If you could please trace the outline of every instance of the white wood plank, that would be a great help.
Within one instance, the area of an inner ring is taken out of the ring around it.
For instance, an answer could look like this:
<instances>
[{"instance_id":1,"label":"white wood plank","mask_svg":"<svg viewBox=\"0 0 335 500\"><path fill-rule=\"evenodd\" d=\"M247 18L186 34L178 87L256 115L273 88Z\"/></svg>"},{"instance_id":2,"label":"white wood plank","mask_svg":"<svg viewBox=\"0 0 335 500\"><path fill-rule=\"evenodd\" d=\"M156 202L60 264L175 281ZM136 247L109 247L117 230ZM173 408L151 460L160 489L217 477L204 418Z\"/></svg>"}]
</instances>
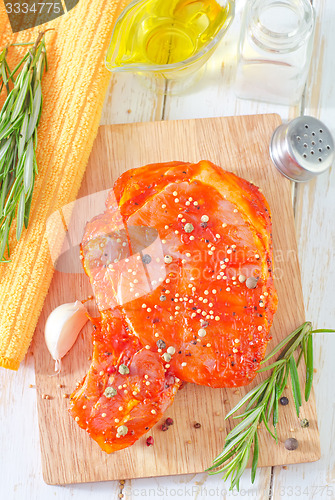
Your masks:
<instances>
[{"instance_id":1,"label":"white wood plank","mask_svg":"<svg viewBox=\"0 0 335 500\"><path fill-rule=\"evenodd\" d=\"M75 485L66 487L58 486L49 486L44 483L42 476L37 418L36 397L36 389L28 387L35 384L35 375L33 363L33 358L30 351L21 366L18 372L2 369L0 379L0 393L1 397L0 412L0 436L1 450L0 459L1 497L10 500L43 500L47 498L66 500L75 498L79 500L100 499L105 499L107 494L111 497L117 498L120 490L119 482L98 483L83 485Z\"/></svg>"},{"instance_id":2,"label":"white wood plank","mask_svg":"<svg viewBox=\"0 0 335 500\"><path fill-rule=\"evenodd\" d=\"M164 96L159 96L153 93L145 87L137 76L131 73L113 73L107 93L101 119L101 125L151 121L156 120L161 120L164 101Z\"/></svg>"},{"instance_id":3,"label":"white wood plank","mask_svg":"<svg viewBox=\"0 0 335 500\"><path fill-rule=\"evenodd\" d=\"M179 499L186 499L203 500L213 498L224 500L232 498L236 499L249 498L260 500L268 500L270 479L265 468L258 470L254 485L250 485L250 472L248 477L241 477L239 494L236 490L229 492L229 484L224 482L219 476L208 476L207 473L175 476L170 476L157 478L139 479L126 482L122 491L125 500L133 500L139 498L163 498L164 500Z\"/></svg>"},{"instance_id":4,"label":"white wood plank","mask_svg":"<svg viewBox=\"0 0 335 500\"><path fill-rule=\"evenodd\" d=\"M315 375L315 388L321 444L321 460L315 463L291 465L286 468L274 467L273 488L273 500L279 500L295 498L302 498L310 500L335 499L335 458L334 453L335 419L335 387L334 383L335 371L334 365L335 337L330 335L321 335L314 341L315 364L317 371ZM313 313L312 308L308 308L308 315L312 320ZM334 313L330 316L330 321L334 327ZM319 325L315 316L315 324ZM308 414L302 416L308 418Z\"/></svg>"},{"instance_id":5,"label":"white wood plank","mask_svg":"<svg viewBox=\"0 0 335 500\"><path fill-rule=\"evenodd\" d=\"M105 483L67 487L51 487L44 484L41 474L35 395L34 389L29 389L29 384L35 382L31 358L28 357L17 373L1 370L0 440L3 452L0 457L0 464L3 497L11 499L43 499L51 495L56 498L88 499L92 498L117 498L118 483ZM298 189L297 204L297 227L307 311L307 315L318 327L335 325L334 291L334 225L332 219L334 215L335 179L332 173ZM334 485L334 459L331 453L331 442L335 435L334 416L334 378L333 357L335 338L324 336L315 342L315 354L317 370L315 387L319 412L322 448L322 459L319 463L290 466L286 470L276 467L274 479L274 498L335 498ZM219 49L227 51L226 67L221 73L221 61L223 53L218 52L208 66L206 78L184 96L168 99L165 116L170 119L277 111L283 118L295 116L296 110L238 100L233 95L234 67L234 38L240 29L236 20L230 33ZM335 78L332 54L335 40L334 30L331 24L335 14L335 5L329 0L319 0L316 4L319 17L318 45L306 101L307 105L306 112L320 117L329 125L333 123L335 99L333 82ZM120 123L161 119L162 101L140 86L130 74L118 76L106 103L102 123ZM172 488L180 484L229 488L218 478L200 474L195 476L177 476L170 478L139 480L125 483L125 498L156 498L145 493L153 488L157 497L164 498L157 489L168 485L172 497ZM251 488L247 474L242 479L241 486L247 493L242 497L268 499L268 469L262 469L258 474L255 485ZM308 486L311 495L295 492L292 496L289 486ZM193 494L190 498L212 498L204 490ZM242 0L238 4L237 20L244 3ZM235 494L228 494L236 499L243 496ZM329 490L315 489L327 485ZM230 498L223 494L214 498ZM136 491L144 493L139 496Z\"/></svg>"},{"instance_id":6,"label":"white wood plank","mask_svg":"<svg viewBox=\"0 0 335 500\"><path fill-rule=\"evenodd\" d=\"M335 266L334 262L335 232L334 216L335 212L335 171L333 167L329 172L306 184L298 186L296 197L296 225L306 311L306 317L318 328L335 328ZM320 334L314 339L315 353L315 389L321 441L321 460L313 464L303 464L296 466L288 466L287 470L276 467L274 473L274 500L298 497L312 499L335 498L335 458L333 445L335 434L335 366L334 362L335 342L335 334ZM333 49L335 42L335 35L333 21L335 14L335 4L326 0L314 1L317 13L317 26L313 60L306 95L306 104L305 113L320 118L331 130L335 137L334 112L335 102L335 67L333 63Z\"/></svg>"}]
</instances>

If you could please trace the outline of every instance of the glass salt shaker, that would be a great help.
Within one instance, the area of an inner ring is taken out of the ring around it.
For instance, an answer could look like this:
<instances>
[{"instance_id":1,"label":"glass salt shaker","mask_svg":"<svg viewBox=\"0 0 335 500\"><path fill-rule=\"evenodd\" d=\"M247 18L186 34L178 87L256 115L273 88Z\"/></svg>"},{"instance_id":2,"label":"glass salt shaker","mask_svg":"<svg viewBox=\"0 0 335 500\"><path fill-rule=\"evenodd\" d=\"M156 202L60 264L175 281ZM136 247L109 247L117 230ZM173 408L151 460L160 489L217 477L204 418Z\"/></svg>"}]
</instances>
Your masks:
<instances>
[{"instance_id":1,"label":"glass salt shaker","mask_svg":"<svg viewBox=\"0 0 335 500\"><path fill-rule=\"evenodd\" d=\"M314 10L309 0L247 0L243 16L240 38L236 79L236 93L238 97L288 105L296 105L301 97L307 77L312 53L315 21Z\"/></svg>"}]
</instances>

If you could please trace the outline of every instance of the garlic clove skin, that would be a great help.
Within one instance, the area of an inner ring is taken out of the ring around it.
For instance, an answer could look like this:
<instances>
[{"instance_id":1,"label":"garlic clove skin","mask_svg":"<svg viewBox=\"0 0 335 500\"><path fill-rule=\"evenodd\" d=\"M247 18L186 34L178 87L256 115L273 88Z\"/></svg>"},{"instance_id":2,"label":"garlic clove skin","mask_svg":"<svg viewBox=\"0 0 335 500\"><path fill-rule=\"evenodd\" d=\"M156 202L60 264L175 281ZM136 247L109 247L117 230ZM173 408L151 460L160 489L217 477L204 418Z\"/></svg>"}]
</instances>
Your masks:
<instances>
[{"instance_id":1,"label":"garlic clove skin","mask_svg":"<svg viewBox=\"0 0 335 500\"><path fill-rule=\"evenodd\" d=\"M53 310L47 319L45 326L45 339L48 350L55 361L55 371L59 373L61 366L60 360L73 346L81 330L88 320L88 314L86 308L80 301L75 301L77 302L62 304Z\"/></svg>"}]
</instances>

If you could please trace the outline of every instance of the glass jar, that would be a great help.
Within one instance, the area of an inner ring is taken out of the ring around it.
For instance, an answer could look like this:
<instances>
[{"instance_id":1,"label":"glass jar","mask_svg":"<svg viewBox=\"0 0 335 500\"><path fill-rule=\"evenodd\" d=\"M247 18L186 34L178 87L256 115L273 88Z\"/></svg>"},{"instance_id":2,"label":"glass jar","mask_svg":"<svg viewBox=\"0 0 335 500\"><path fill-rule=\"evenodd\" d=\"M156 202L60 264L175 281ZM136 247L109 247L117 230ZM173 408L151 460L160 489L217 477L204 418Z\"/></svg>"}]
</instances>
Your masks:
<instances>
[{"instance_id":1,"label":"glass jar","mask_svg":"<svg viewBox=\"0 0 335 500\"><path fill-rule=\"evenodd\" d=\"M288 105L296 105L301 97L307 77L312 53L314 33L314 10L309 0L249 0L246 5L243 16L240 38L236 79L236 93L238 97Z\"/></svg>"}]
</instances>

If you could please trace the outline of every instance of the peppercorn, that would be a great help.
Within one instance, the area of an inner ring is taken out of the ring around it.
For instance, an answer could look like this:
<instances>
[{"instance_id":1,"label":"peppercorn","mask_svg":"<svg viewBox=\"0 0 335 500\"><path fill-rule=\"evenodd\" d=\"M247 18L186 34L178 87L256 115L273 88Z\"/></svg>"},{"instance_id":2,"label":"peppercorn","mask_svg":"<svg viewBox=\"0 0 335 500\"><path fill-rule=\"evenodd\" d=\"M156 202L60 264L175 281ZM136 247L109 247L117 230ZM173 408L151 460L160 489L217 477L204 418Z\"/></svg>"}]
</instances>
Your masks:
<instances>
[{"instance_id":1,"label":"peppercorn","mask_svg":"<svg viewBox=\"0 0 335 500\"><path fill-rule=\"evenodd\" d=\"M111 387L107 387L104 392L104 396L109 399L113 397L117 394L117 390L115 388Z\"/></svg>"},{"instance_id":2,"label":"peppercorn","mask_svg":"<svg viewBox=\"0 0 335 500\"><path fill-rule=\"evenodd\" d=\"M172 424L174 423L172 418L168 418L165 420L165 424L168 426L174 425Z\"/></svg>"},{"instance_id":3,"label":"peppercorn","mask_svg":"<svg viewBox=\"0 0 335 500\"><path fill-rule=\"evenodd\" d=\"M293 438L289 438L285 441L284 445L286 449L291 451L297 449L299 445L297 439Z\"/></svg>"},{"instance_id":4,"label":"peppercorn","mask_svg":"<svg viewBox=\"0 0 335 500\"><path fill-rule=\"evenodd\" d=\"M306 428L309 427L309 420L306 418L305 418L301 420L300 423L300 424L302 428Z\"/></svg>"},{"instance_id":5,"label":"peppercorn","mask_svg":"<svg viewBox=\"0 0 335 500\"><path fill-rule=\"evenodd\" d=\"M168 426L166 424L162 424L161 426L161 430L163 431L167 431L168 430Z\"/></svg>"},{"instance_id":6,"label":"peppercorn","mask_svg":"<svg viewBox=\"0 0 335 500\"><path fill-rule=\"evenodd\" d=\"M124 365L126 364L121 364L119 367L119 372L122 376L123 375L129 374L129 370L128 366Z\"/></svg>"},{"instance_id":7,"label":"peppercorn","mask_svg":"<svg viewBox=\"0 0 335 500\"><path fill-rule=\"evenodd\" d=\"M194 228L194 227L191 223L187 223L186 225L185 223L184 229L186 233L190 233L193 232Z\"/></svg>"},{"instance_id":8,"label":"peppercorn","mask_svg":"<svg viewBox=\"0 0 335 500\"><path fill-rule=\"evenodd\" d=\"M166 347L166 342L165 344L164 340L160 339L158 340L157 340L156 344L159 349L165 349Z\"/></svg>"},{"instance_id":9,"label":"peppercorn","mask_svg":"<svg viewBox=\"0 0 335 500\"><path fill-rule=\"evenodd\" d=\"M154 438L151 436L149 436L146 440L146 445L149 446L153 446L154 442Z\"/></svg>"},{"instance_id":10,"label":"peppercorn","mask_svg":"<svg viewBox=\"0 0 335 500\"><path fill-rule=\"evenodd\" d=\"M285 406L289 403L289 399L287 397L283 396L284 397L281 397L279 401L281 405Z\"/></svg>"},{"instance_id":11,"label":"peppercorn","mask_svg":"<svg viewBox=\"0 0 335 500\"><path fill-rule=\"evenodd\" d=\"M252 289L256 288L258 280L258 278L252 277L248 277L246 281L246 285L248 289Z\"/></svg>"},{"instance_id":12,"label":"peppercorn","mask_svg":"<svg viewBox=\"0 0 335 500\"><path fill-rule=\"evenodd\" d=\"M145 253L142 257L142 262L145 264L150 264L152 259L150 255L146 254Z\"/></svg>"},{"instance_id":13,"label":"peppercorn","mask_svg":"<svg viewBox=\"0 0 335 500\"><path fill-rule=\"evenodd\" d=\"M201 424L197 422L194 424L194 428L199 429L197 428L201 428Z\"/></svg>"},{"instance_id":14,"label":"peppercorn","mask_svg":"<svg viewBox=\"0 0 335 500\"><path fill-rule=\"evenodd\" d=\"M117 432L119 435L120 436L125 436L128 432L128 427L124 425L122 425L117 428ZM101 415L104 416L104 415L105 414Z\"/></svg>"}]
</instances>

